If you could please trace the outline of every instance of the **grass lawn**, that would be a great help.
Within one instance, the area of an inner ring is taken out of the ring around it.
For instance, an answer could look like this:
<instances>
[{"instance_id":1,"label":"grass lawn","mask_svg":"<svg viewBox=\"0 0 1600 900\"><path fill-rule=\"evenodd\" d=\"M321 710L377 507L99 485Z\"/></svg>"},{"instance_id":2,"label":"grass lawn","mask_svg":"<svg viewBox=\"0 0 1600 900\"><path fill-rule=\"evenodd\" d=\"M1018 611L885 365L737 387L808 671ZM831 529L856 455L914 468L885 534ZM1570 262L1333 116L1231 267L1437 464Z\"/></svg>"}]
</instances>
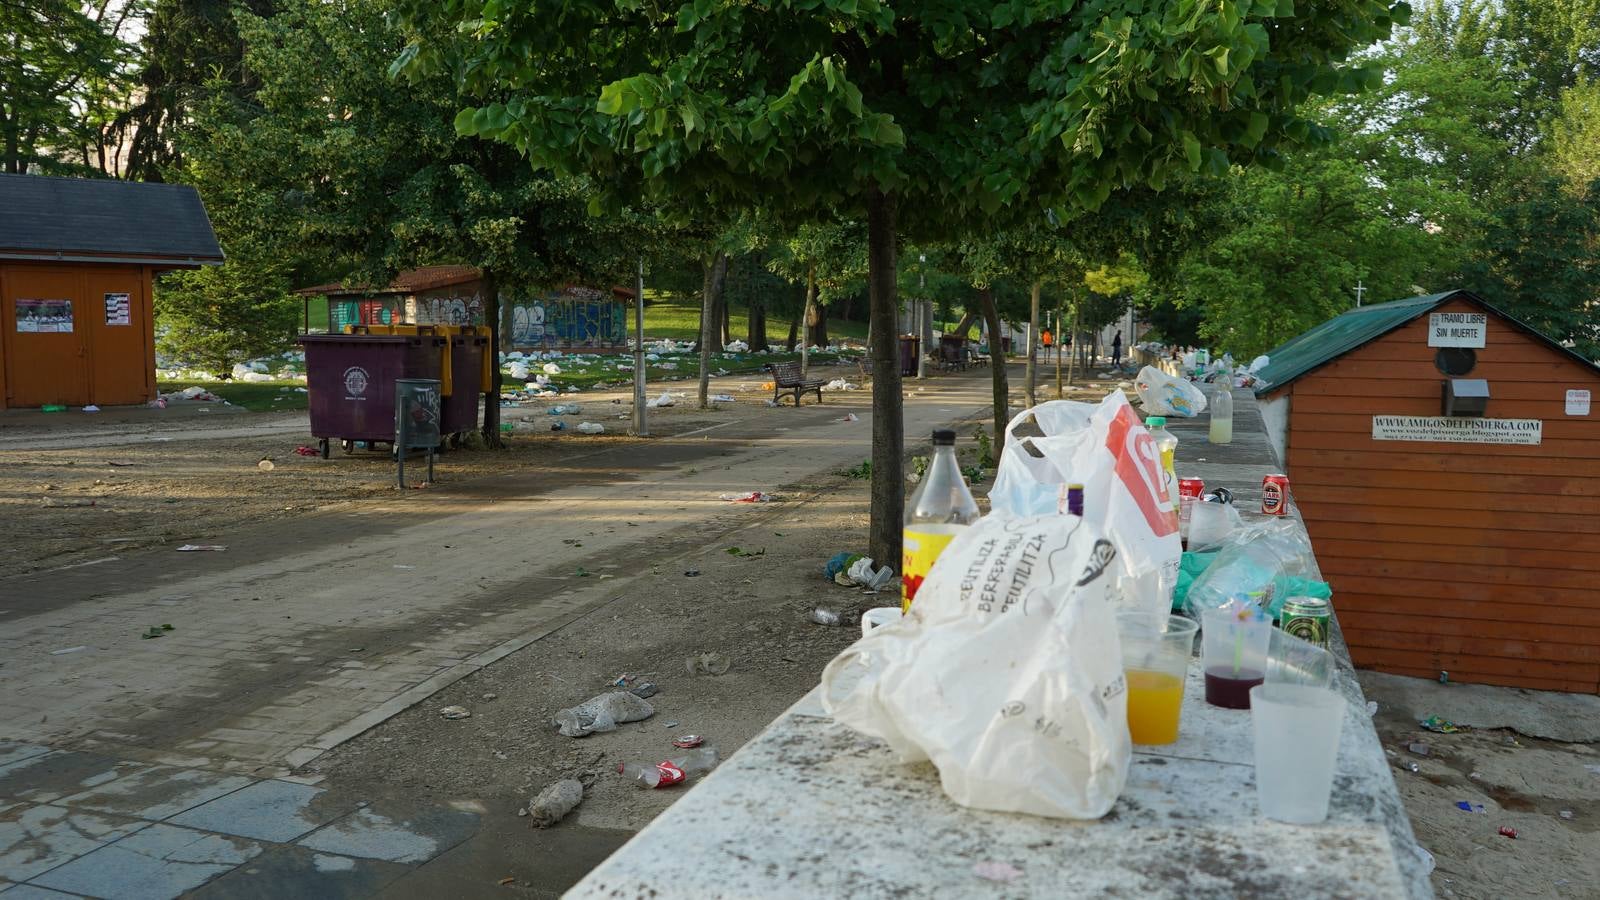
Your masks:
<instances>
[{"instance_id":1,"label":"grass lawn","mask_svg":"<svg viewBox=\"0 0 1600 900\"><path fill-rule=\"evenodd\" d=\"M307 409L307 394L292 389L306 386L303 382L285 381L261 382L257 383L226 381L158 381L158 390L163 394L180 391L191 386L197 386L214 394L234 405L241 406L253 412ZM291 390L284 391L285 386Z\"/></svg>"},{"instance_id":2,"label":"grass lawn","mask_svg":"<svg viewBox=\"0 0 1600 900\"><path fill-rule=\"evenodd\" d=\"M645 332L647 340L670 339L680 341L693 341L698 339L700 306L697 298L653 296L646 290L647 304L645 311ZM856 322L830 318L827 323L829 338L844 337L865 341L867 334L866 322ZM730 312L730 330L735 339L744 340L748 333L748 316L744 309L736 307ZM769 315L767 323L768 340L776 345L787 338L789 321ZM630 330L632 320L630 311Z\"/></svg>"}]
</instances>

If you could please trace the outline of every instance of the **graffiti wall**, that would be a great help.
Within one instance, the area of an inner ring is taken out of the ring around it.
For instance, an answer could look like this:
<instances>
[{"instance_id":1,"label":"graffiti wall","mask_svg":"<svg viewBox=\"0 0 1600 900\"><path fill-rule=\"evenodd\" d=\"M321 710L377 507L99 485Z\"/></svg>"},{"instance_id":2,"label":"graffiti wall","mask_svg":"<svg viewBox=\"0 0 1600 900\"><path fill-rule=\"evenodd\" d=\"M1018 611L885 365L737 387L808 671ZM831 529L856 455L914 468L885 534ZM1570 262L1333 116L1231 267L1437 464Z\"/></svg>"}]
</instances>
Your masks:
<instances>
[{"instance_id":1,"label":"graffiti wall","mask_svg":"<svg viewBox=\"0 0 1600 900\"><path fill-rule=\"evenodd\" d=\"M519 349L556 349L607 348L625 346L627 341L627 305L593 289L574 287L538 299L514 302L511 307L512 344Z\"/></svg>"},{"instance_id":2,"label":"graffiti wall","mask_svg":"<svg viewBox=\"0 0 1600 900\"><path fill-rule=\"evenodd\" d=\"M483 318L483 303L481 297L475 294L462 294L421 295L407 300L407 321L417 324L456 325L479 325L486 324Z\"/></svg>"}]
</instances>

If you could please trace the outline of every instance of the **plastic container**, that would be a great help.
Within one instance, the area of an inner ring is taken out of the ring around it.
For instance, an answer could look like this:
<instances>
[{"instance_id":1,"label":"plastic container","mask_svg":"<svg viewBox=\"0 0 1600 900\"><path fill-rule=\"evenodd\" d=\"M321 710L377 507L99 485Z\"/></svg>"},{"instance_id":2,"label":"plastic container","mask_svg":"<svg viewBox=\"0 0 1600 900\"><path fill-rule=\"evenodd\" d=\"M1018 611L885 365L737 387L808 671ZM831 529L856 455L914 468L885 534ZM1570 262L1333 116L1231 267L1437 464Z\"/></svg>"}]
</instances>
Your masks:
<instances>
[{"instance_id":1,"label":"plastic container","mask_svg":"<svg viewBox=\"0 0 1600 900\"><path fill-rule=\"evenodd\" d=\"M1256 606L1247 602L1236 602L1228 606L1205 610L1203 614L1202 653L1206 701L1211 705L1229 709L1249 709L1250 689L1264 682L1268 663L1269 642L1274 630L1270 619Z\"/></svg>"},{"instance_id":2,"label":"plastic container","mask_svg":"<svg viewBox=\"0 0 1600 900\"><path fill-rule=\"evenodd\" d=\"M1149 617L1136 614L1123 614L1118 617L1118 628L1128 689L1126 714L1133 743L1150 745L1169 744L1178 740L1184 686L1198 627L1194 621L1180 616L1168 616L1161 631L1152 628Z\"/></svg>"},{"instance_id":3,"label":"plastic container","mask_svg":"<svg viewBox=\"0 0 1600 900\"><path fill-rule=\"evenodd\" d=\"M932 432L934 451L923 477L908 501L904 517L902 571L902 610L908 610L920 585L939 556L954 537L980 517L979 509L962 475L955 453L955 434L953 430L942 429Z\"/></svg>"},{"instance_id":4,"label":"plastic container","mask_svg":"<svg viewBox=\"0 0 1600 900\"><path fill-rule=\"evenodd\" d=\"M1257 796L1261 812L1267 818L1292 824L1316 824L1326 819L1339 742L1346 710L1345 698L1329 689L1302 685L1277 683L1259 685L1251 690L1251 716L1253 725Z\"/></svg>"},{"instance_id":5,"label":"plastic container","mask_svg":"<svg viewBox=\"0 0 1600 900\"><path fill-rule=\"evenodd\" d=\"M709 770L715 766L719 758L715 747L701 746L683 755L654 764L633 762L619 766L619 770L625 779L636 781L645 787L656 788L681 783L689 777Z\"/></svg>"},{"instance_id":6,"label":"plastic container","mask_svg":"<svg viewBox=\"0 0 1600 900\"><path fill-rule=\"evenodd\" d=\"M1337 664L1333 654L1321 647L1277 629L1272 629L1269 645L1265 684L1290 684L1331 689L1337 672Z\"/></svg>"},{"instance_id":7,"label":"plastic container","mask_svg":"<svg viewBox=\"0 0 1600 900\"><path fill-rule=\"evenodd\" d=\"M1226 385L1219 385L1211 398L1208 440L1213 444L1230 444L1233 438L1233 401L1230 388Z\"/></svg>"},{"instance_id":8,"label":"plastic container","mask_svg":"<svg viewBox=\"0 0 1600 900\"><path fill-rule=\"evenodd\" d=\"M1178 444L1178 438L1166 429L1166 416L1152 416L1146 419L1145 424L1156 444L1159 454L1163 479L1162 489L1163 493L1162 501L1167 509L1178 511L1178 481L1175 469L1175 451Z\"/></svg>"}]
</instances>

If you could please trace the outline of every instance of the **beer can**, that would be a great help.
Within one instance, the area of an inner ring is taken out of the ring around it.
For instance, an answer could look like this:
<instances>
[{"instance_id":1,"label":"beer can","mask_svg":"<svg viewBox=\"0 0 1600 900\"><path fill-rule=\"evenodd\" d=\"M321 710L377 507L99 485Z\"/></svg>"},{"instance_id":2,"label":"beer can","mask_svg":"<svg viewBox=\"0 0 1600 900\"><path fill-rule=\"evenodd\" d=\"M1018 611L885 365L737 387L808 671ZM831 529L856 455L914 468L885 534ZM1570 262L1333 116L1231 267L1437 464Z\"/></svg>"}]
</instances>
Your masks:
<instances>
[{"instance_id":1,"label":"beer can","mask_svg":"<svg viewBox=\"0 0 1600 900\"><path fill-rule=\"evenodd\" d=\"M1261 512L1266 515L1279 516L1286 516L1288 512L1289 480L1285 474L1268 474L1263 478L1262 491Z\"/></svg>"},{"instance_id":2,"label":"beer can","mask_svg":"<svg viewBox=\"0 0 1600 900\"><path fill-rule=\"evenodd\" d=\"M1204 494L1204 483L1202 479L1198 478L1183 478L1179 480L1179 494L1181 498L1189 498L1198 499Z\"/></svg>"},{"instance_id":3,"label":"beer can","mask_svg":"<svg viewBox=\"0 0 1600 900\"><path fill-rule=\"evenodd\" d=\"M1324 648L1328 646L1331 624L1331 605L1327 600L1313 597L1290 597L1285 600L1280 612L1280 627L1283 632Z\"/></svg>"}]
</instances>

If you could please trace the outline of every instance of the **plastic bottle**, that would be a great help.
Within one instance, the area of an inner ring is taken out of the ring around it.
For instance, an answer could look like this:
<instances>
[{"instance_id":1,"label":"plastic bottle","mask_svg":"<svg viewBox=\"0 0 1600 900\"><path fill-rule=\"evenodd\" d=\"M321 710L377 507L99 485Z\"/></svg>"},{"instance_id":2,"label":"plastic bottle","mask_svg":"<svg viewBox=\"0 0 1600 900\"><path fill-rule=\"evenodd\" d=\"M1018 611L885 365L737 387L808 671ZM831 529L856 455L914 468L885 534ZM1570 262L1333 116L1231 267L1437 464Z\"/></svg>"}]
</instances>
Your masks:
<instances>
[{"instance_id":1,"label":"plastic bottle","mask_svg":"<svg viewBox=\"0 0 1600 900\"><path fill-rule=\"evenodd\" d=\"M937 558L954 537L979 517L979 509L962 475L955 453L955 431L942 429L932 432L934 451L924 475L908 502L904 516L902 574L902 611L908 610L918 589Z\"/></svg>"},{"instance_id":2,"label":"plastic bottle","mask_svg":"<svg viewBox=\"0 0 1600 900\"><path fill-rule=\"evenodd\" d=\"M1153 416L1146 419L1145 424L1156 444L1158 450L1162 475L1163 504L1167 509L1176 512L1178 508L1178 496L1174 457L1178 441L1177 437L1166 429L1166 418L1162 416Z\"/></svg>"},{"instance_id":3,"label":"plastic bottle","mask_svg":"<svg viewBox=\"0 0 1600 900\"><path fill-rule=\"evenodd\" d=\"M1072 483L1068 485L1067 504L1067 513L1074 516L1083 517L1084 486L1080 483Z\"/></svg>"},{"instance_id":4,"label":"plastic bottle","mask_svg":"<svg viewBox=\"0 0 1600 900\"><path fill-rule=\"evenodd\" d=\"M677 757L656 764L631 762L619 766L619 772L628 780L638 781L642 786L653 788L679 783L687 777L708 771L715 766L719 755L714 747L704 746ZM666 772L673 770L681 773L683 777L667 777Z\"/></svg>"},{"instance_id":5,"label":"plastic bottle","mask_svg":"<svg viewBox=\"0 0 1600 900\"><path fill-rule=\"evenodd\" d=\"M1222 382L1213 393L1209 405L1210 416L1209 441L1213 444L1230 444L1233 436L1233 402L1229 385Z\"/></svg>"}]
</instances>

